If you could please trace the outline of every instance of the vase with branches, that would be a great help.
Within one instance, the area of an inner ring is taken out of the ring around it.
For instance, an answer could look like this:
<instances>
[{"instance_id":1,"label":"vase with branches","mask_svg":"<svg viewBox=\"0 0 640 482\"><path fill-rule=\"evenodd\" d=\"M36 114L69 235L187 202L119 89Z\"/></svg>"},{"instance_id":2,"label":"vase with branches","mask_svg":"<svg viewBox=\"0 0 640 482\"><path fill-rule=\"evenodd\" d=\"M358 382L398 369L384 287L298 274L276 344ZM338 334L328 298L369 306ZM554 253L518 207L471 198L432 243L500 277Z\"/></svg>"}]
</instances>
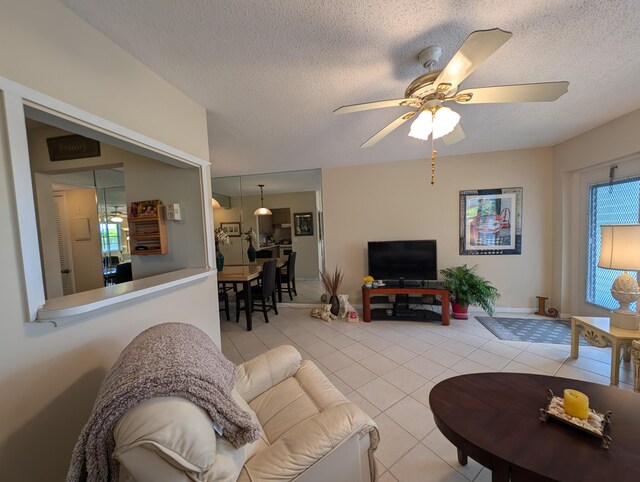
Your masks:
<instances>
[{"instance_id":1,"label":"vase with branches","mask_svg":"<svg viewBox=\"0 0 640 482\"><path fill-rule=\"evenodd\" d=\"M339 312L340 305L338 297L338 291L343 280L343 275L340 269L336 266L334 273L332 274L325 271L321 272L321 279L325 290L329 296L329 302L331 305L331 313L337 316Z\"/></svg>"},{"instance_id":2,"label":"vase with branches","mask_svg":"<svg viewBox=\"0 0 640 482\"><path fill-rule=\"evenodd\" d=\"M248 260L253 263L256 259L256 250L253 244L257 237L256 233L253 227L250 227L247 231L243 232L243 239L249 243L247 251Z\"/></svg>"},{"instance_id":3,"label":"vase with branches","mask_svg":"<svg viewBox=\"0 0 640 482\"><path fill-rule=\"evenodd\" d=\"M219 227L214 230L215 243L216 255L216 267L218 271L222 271L224 264L224 256L221 251L221 245L226 245L230 244L230 240L227 232L225 228Z\"/></svg>"}]
</instances>

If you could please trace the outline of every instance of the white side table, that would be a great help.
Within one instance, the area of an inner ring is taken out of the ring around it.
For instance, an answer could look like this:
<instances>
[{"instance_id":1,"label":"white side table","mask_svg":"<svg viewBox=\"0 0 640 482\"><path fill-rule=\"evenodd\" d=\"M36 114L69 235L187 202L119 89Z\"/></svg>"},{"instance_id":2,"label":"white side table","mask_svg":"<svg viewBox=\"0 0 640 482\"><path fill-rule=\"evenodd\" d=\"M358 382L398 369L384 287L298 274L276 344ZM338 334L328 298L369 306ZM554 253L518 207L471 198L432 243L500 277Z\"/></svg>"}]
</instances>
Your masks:
<instances>
[{"instance_id":1,"label":"white side table","mask_svg":"<svg viewBox=\"0 0 640 482\"><path fill-rule=\"evenodd\" d=\"M572 317L571 322L571 356L578 359L579 353L579 336L581 335L589 344L599 347L604 348L610 345L612 349L611 362L611 373L610 377L611 385L618 385L619 381L619 371L621 351L625 361L630 361L630 353L629 349L633 340L640 340L640 330L626 330L615 327L611 327L609 318L599 317Z\"/></svg>"}]
</instances>

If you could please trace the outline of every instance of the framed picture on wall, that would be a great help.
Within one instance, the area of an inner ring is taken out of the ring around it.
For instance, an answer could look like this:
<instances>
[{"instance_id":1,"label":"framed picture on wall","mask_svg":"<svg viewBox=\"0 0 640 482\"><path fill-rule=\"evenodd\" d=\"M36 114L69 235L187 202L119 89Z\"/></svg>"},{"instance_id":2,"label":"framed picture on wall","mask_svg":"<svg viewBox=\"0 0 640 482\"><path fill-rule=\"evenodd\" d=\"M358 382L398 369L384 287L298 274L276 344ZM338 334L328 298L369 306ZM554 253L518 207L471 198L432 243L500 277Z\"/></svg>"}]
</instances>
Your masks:
<instances>
[{"instance_id":1,"label":"framed picture on wall","mask_svg":"<svg viewBox=\"0 0 640 482\"><path fill-rule=\"evenodd\" d=\"M294 236L313 236L313 213L309 212L303 213L294 213Z\"/></svg>"},{"instance_id":2,"label":"framed picture on wall","mask_svg":"<svg viewBox=\"0 0 640 482\"><path fill-rule=\"evenodd\" d=\"M240 237L241 235L241 223L237 222L221 222L220 225L221 228L224 229L229 237Z\"/></svg>"},{"instance_id":3,"label":"framed picture on wall","mask_svg":"<svg viewBox=\"0 0 640 482\"><path fill-rule=\"evenodd\" d=\"M459 254L464 255L520 255L522 248L522 188L499 188L491 189L460 191L459 206L460 210L459 215L460 241Z\"/></svg>"}]
</instances>

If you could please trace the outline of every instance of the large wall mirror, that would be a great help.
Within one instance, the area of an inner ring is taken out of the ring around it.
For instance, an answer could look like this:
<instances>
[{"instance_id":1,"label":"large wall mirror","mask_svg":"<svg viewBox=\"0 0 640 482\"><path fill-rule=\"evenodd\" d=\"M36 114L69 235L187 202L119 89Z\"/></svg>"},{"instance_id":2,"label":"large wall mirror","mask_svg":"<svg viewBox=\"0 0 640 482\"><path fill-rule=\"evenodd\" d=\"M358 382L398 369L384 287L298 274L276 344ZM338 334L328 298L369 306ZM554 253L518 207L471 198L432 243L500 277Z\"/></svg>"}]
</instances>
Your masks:
<instances>
[{"instance_id":1,"label":"large wall mirror","mask_svg":"<svg viewBox=\"0 0 640 482\"><path fill-rule=\"evenodd\" d=\"M200 170L196 167L169 164L107 143L76 135L70 131L27 117L26 121L32 182L35 197L40 251L46 300L107 287L186 268L206 266L201 192L192 188L200 184ZM182 214L181 220L166 219L164 209L159 209L154 221L147 221L147 225L131 218L128 208L131 203L158 200L161 205L179 202ZM144 242L150 245L158 241L164 250L139 249ZM161 242L153 229L164 224Z\"/></svg>"},{"instance_id":2,"label":"large wall mirror","mask_svg":"<svg viewBox=\"0 0 640 482\"><path fill-rule=\"evenodd\" d=\"M292 301L287 293L283 297L283 302L306 303L319 303L323 292L320 280L320 273L323 268L324 260L321 171L316 169L244 176L212 178L212 195L215 200L214 217L215 229L224 228L229 235L229 244L219 244L219 250L224 255L224 266L237 266L251 263L248 253L249 244L244 233L253 228L257 258L286 257L292 252L296 252L295 273L297 295L292 295ZM262 207L268 208L271 214L256 215L256 210Z\"/></svg>"}]
</instances>

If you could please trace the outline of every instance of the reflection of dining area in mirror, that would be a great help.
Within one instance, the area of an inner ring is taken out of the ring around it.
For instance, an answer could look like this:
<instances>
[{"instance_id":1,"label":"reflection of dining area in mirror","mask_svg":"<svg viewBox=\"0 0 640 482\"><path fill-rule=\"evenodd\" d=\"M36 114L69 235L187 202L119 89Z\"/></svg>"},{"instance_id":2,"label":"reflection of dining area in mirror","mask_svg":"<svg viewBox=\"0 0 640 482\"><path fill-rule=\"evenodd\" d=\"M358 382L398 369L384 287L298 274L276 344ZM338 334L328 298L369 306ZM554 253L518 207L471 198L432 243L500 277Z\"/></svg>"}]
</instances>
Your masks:
<instances>
[{"instance_id":1,"label":"reflection of dining area in mirror","mask_svg":"<svg viewBox=\"0 0 640 482\"><path fill-rule=\"evenodd\" d=\"M278 259L278 277L275 289L282 288L276 303L295 303L318 304L324 292L320 280L320 271L323 264L324 249L321 224L322 210L321 176L319 170L289 172L217 178L212 179L213 215L215 232L225 231L225 242L216 242L216 258L222 261L223 269L218 261L218 278L252 276L257 285L260 274L253 271L268 259ZM228 298L235 307L236 292L228 281L224 290L228 296L221 295L221 305L223 309ZM289 269L282 265L294 254L294 267ZM236 290L247 289L240 281L236 281ZM292 278L288 280L282 277L291 272ZM261 311L262 306L258 303L255 311ZM242 311L247 307L241 299ZM242 272L238 266L246 267Z\"/></svg>"},{"instance_id":2,"label":"reflection of dining area in mirror","mask_svg":"<svg viewBox=\"0 0 640 482\"><path fill-rule=\"evenodd\" d=\"M251 332L253 311L258 310L262 312L265 322L269 323L269 311L278 316L278 303L282 303L283 291L287 292L292 301L295 294L295 265L296 253L292 251L289 255L277 258L264 258L238 265L226 265L218 273L218 294L221 311L225 311L227 321L230 321L230 302L235 303L235 321L240 322L240 314L243 310L247 329Z\"/></svg>"}]
</instances>

